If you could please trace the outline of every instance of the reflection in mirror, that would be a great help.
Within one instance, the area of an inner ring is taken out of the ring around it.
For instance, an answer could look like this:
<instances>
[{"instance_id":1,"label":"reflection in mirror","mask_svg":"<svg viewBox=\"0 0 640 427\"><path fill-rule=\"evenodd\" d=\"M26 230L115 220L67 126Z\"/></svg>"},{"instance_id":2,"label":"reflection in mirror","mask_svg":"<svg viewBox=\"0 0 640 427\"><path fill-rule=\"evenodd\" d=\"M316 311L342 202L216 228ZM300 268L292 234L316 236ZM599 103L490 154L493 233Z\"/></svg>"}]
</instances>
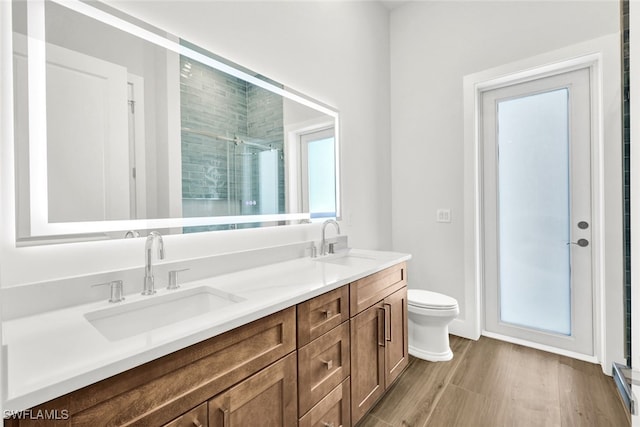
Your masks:
<instances>
[{"instance_id":1,"label":"reflection in mirror","mask_svg":"<svg viewBox=\"0 0 640 427\"><path fill-rule=\"evenodd\" d=\"M17 238L100 233L99 236L124 237L122 230L160 228L167 232L189 232L283 224L293 221L339 216L338 141L338 112L175 37L126 16L102 4L71 1L37 0L13 4Z\"/></svg>"}]
</instances>

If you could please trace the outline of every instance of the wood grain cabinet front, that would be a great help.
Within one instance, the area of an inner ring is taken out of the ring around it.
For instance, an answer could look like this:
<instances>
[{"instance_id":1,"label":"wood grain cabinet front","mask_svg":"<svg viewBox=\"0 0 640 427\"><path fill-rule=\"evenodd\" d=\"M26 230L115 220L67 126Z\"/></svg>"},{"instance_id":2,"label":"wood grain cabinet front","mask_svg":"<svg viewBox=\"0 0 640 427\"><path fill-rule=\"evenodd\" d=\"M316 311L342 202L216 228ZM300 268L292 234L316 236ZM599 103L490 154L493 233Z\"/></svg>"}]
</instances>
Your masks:
<instances>
[{"instance_id":1,"label":"wood grain cabinet front","mask_svg":"<svg viewBox=\"0 0 640 427\"><path fill-rule=\"evenodd\" d=\"M406 263L400 263L376 273L355 281L350 284L350 316L352 317L380 301L392 293L401 288L407 286Z\"/></svg>"},{"instance_id":2,"label":"wood grain cabinet front","mask_svg":"<svg viewBox=\"0 0 640 427\"><path fill-rule=\"evenodd\" d=\"M387 388L393 383L408 364L407 295L405 265L401 264L351 283L350 292L352 315L350 322L351 366L351 421L354 426L384 394ZM379 298L373 305L369 304L374 298Z\"/></svg>"},{"instance_id":3,"label":"wood grain cabinet front","mask_svg":"<svg viewBox=\"0 0 640 427\"><path fill-rule=\"evenodd\" d=\"M48 422L48 426L85 426L89 427L112 426L162 426L228 388L261 370L295 350L296 346L296 334L295 307L292 307L178 351L33 408L31 411L66 410L67 418ZM42 425L42 420L25 419L5 421L6 426L28 427Z\"/></svg>"},{"instance_id":4,"label":"wood grain cabinet front","mask_svg":"<svg viewBox=\"0 0 640 427\"><path fill-rule=\"evenodd\" d=\"M296 361L296 354L293 353L283 359L266 368L220 395L209 401L209 427L241 427L246 426L257 427L296 426L298 418L297 414Z\"/></svg>"},{"instance_id":5,"label":"wood grain cabinet front","mask_svg":"<svg viewBox=\"0 0 640 427\"><path fill-rule=\"evenodd\" d=\"M319 402L305 415L299 421L299 427L351 427L350 412L350 380L346 379Z\"/></svg>"},{"instance_id":6,"label":"wood grain cabinet front","mask_svg":"<svg viewBox=\"0 0 640 427\"><path fill-rule=\"evenodd\" d=\"M383 300L383 308L385 316L385 388L387 388L392 384L408 365L409 360L408 349L408 323L407 288L402 288L389 296Z\"/></svg>"},{"instance_id":7,"label":"wood grain cabinet front","mask_svg":"<svg viewBox=\"0 0 640 427\"><path fill-rule=\"evenodd\" d=\"M382 302L367 309L350 320L351 364L352 368L351 377L351 407L352 425L356 423L375 403L384 393L385 387L384 312Z\"/></svg>"},{"instance_id":8,"label":"wood grain cabinet front","mask_svg":"<svg viewBox=\"0 0 640 427\"><path fill-rule=\"evenodd\" d=\"M298 350L299 413L304 414L340 383L350 375L350 346L349 323L346 322L308 344Z\"/></svg>"},{"instance_id":9,"label":"wood grain cabinet front","mask_svg":"<svg viewBox=\"0 0 640 427\"><path fill-rule=\"evenodd\" d=\"M326 293L297 305L297 320L298 324L297 329L298 347L302 347L349 319L349 287L346 285L342 287Z\"/></svg>"},{"instance_id":10,"label":"wood grain cabinet front","mask_svg":"<svg viewBox=\"0 0 640 427\"><path fill-rule=\"evenodd\" d=\"M185 414L170 422L164 425L163 427L208 427L208 410L207 403L203 403Z\"/></svg>"}]
</instances>

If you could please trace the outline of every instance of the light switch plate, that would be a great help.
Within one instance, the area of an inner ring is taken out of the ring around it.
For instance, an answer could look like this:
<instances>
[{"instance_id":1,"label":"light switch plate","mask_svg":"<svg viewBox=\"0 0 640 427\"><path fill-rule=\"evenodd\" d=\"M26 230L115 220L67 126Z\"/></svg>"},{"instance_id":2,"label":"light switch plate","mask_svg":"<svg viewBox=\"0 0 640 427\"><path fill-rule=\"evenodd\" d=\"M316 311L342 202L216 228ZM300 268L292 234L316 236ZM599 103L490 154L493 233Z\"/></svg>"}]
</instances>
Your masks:
<instances>
[{"instance_id":1,"label":"light switch plate","mask_svg":"<svg viewBox=\"0 0 640 427\"><path fill-rule=\"evenodd\" d=\"M450 223L451 221L451 210L449 209L437 209L437 216L436 218L437 222L444 223Z\"/></svg>"}]
</instances>

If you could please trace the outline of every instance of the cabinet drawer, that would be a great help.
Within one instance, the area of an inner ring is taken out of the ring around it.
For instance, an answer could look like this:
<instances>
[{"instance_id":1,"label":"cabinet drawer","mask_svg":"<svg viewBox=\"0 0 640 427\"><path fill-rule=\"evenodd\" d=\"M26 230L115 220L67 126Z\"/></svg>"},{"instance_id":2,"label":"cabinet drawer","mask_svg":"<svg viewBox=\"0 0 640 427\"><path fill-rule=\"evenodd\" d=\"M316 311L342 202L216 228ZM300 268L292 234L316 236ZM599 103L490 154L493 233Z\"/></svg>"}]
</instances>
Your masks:
<instances>
[{"instance_id":1,"label":"cabinet drawer","mask_svg":"<svg viewBox=\"0 0 640 427\"><path fill-rule=\"evenodd\" d=\"M185 413L205 401L281 358L296 349L296 335L295 306L147 363L38 406L33 410L43 410L59 408L67 409L70 418L59 425L110 426L158 426L174 420L176 415ZM38 425L36 420L20 420L19 427Z\"/></svg>"},{"instance_id":2,"label":"cabinet drawer","mask_svg":"<svg viewBox=\"0 0 640 427\"><path fill-rule=\"evenodd\" d=\"M343 381L350 373L350 346L349 323L346 322L303 347L298 352L299 361L298 372L299 394L299 414L304 414L318 402L330 391Z\"/></svg>"},{"instance_id":3,"label":"cabinet drawer","mask_svg":"<svg viewBox=\"0 0 640 427\"><path fill-rule=\"evenodd\" d=\"M332 329L348 319L349 317L349 293L348 284L340 288L324 294L297 305L297 318L298 326L297 335L299 348Z\"/></svg>"},{"instance_id":4,"label":"cabinet drawer","mask_svg":"<svg viewBox=\"0 0 640 427\"><path fill-rule=\"evenodd\" d=\"M208 425L208 412L207 403L203 403L185 414L179 417L171 422L164 425L163 427L204 427Z\"/></svg>"},{"instance_id":5,"label":"cabinet drawer","mask_svg":"<svg viewBox=\"0 0 640 427\"><path fill-rule=\"evenodd\" d=\"M350 315L352 317L369 307L375 304L394 292L406 285L406 263L401 263L394 266L351 283L350 285Z\"/></svg>"},{"instance_id":6,"label":"cabinet drawer","mask_svg":"<svg viewBox=\"0 0 640 427\"><path fill-rule=\"evenodd\" d=\"M299 421L299 427L325 427L329 426L338 427L348 427L351 425L350 420L350 379L347 378L337 387L333 390L316 405L305 415Z\"/></svg>"}]
</instances>

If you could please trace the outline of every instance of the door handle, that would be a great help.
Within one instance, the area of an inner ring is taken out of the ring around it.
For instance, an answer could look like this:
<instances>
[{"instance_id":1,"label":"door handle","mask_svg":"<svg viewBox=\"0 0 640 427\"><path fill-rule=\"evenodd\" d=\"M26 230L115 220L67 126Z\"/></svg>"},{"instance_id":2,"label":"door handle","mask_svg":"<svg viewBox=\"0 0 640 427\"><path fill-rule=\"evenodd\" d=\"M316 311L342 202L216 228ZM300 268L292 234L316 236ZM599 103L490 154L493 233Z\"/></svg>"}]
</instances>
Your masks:
<instances>
[{"instance_id":1,"label":"door handle","mask_svg":"<svg viewBox=\"0 0 640 427\"><path fill-rule=\"evenodd\" d=\"M388 342L392 341L391 316L391 311L392 307L391 304L385 303L383 304L385 315L385 341L389 341ZM388 336L387 333L387 328L388 330ZM387 320L387 316L388 318L390 320Z\"/></svg>"},{"instance_id":2,"label":"door handle","mask_svg":"<svg viewBox=\"0 0 640 427\"><path fill-rule=\"evenodd\" d=\"M582 247L586 247L589 245L589 241L586 239L582 238L575 242L568 242L567 245L571 245L569 244L576 245Z\"/></svg>"},{"instance_id":3,"label":"door handle","mask_svg":"<svg viewBox=\"0 0 640 427\"><path fill-rule=\"evenodd\" d=\"M378 334L378 345L382 347L386 347L386 310L382 307L377 307Z\"/></svg>"}]
</instances>

